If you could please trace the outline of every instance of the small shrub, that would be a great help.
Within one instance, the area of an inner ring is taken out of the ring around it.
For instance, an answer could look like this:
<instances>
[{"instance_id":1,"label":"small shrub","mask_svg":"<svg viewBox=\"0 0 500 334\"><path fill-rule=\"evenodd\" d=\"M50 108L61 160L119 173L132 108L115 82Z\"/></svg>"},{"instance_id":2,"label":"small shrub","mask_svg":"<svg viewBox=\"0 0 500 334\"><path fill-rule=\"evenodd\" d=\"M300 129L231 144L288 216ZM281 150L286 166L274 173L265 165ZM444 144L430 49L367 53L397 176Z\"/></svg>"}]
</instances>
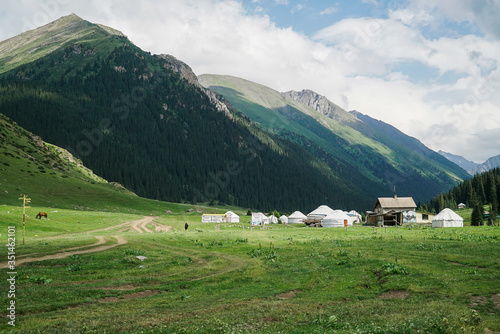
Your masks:
<instances>
[{"instance_id":1,"label":"small shrub","mask_svg":"<svg viewBox=\"0 0 500 334\"><path fill-rule=\"evenodd\" d=\"M399 275L397 274L404 275L408 275L408 272L406 268L396 263L391 262L389 263L385 263L382 265L381 274L386 275Z\"/></svg>"},{"instance_id":2,"label":"small shrub","mask_svg":"<svg viewBox=\"0 0 500 334\"><path fill-rule=\"evenodd\" d=\"M246 238L237 238L236 241L236 243L247 243L248 241L248 239Z\"/></svg>"},{"instance_id":3,"label":"small shrub","mask_svg":"<svg viewBox=\"0 0 500 334\"><path fill-rule=\"evenodd\" d=\"M139 250L129 249L125 249L124 252L125 255L142 255L144 254L143 251Z\"/></svg>"},{"instance_id":4,"label":"small shrub","mask_svg":"<svg viewBox=\"0 0 500 334\"><path fill-rule=\"evenodd\" d=\"M49 284L52 280L53 279L49 279L45 276L36 276L34 275L30 277L29 280L31 282L39 284Z\"/></svg>"}]
</instances>

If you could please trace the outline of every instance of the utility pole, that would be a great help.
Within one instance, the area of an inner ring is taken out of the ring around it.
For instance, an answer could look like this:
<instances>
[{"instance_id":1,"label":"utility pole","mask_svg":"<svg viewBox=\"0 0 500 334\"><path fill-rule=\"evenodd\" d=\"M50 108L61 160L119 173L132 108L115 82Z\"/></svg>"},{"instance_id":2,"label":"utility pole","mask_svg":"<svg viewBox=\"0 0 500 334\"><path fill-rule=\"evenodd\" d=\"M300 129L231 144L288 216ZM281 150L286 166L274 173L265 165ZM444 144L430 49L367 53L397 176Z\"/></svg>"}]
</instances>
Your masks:
<instances>
[{"instance_id":1,"label":"utility pole","mask_svg":"<svg viewBox=\"0 0 500 334\"><path fill-rule=\"evenodd\" d=\"M26 208L30 208L30 206L25 205L31 202L31 199L26 197L28 196L23 194L20 195L24 197L18 198L22 200L23 200L23 246L25 243L25 212Z\"/></svg>"}]
</instances>

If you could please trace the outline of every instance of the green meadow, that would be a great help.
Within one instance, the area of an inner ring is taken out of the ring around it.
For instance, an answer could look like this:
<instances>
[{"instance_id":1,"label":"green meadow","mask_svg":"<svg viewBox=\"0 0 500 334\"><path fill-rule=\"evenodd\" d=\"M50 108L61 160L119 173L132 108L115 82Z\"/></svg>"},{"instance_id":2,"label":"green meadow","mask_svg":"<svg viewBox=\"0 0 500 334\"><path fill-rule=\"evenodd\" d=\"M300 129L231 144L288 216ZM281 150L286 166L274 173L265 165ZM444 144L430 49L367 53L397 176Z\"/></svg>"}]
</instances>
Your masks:
<instances>
[{"instance_id":1,"label":"green meadow","mask_svg":"<svg viewBox=\"0 0 500 334\"><path fill-rule=\"evenodd\" d=\"M500 333L500 231L498 227L468 227L453 229L434 229L426 227L377 228L357 226L349 228L311 228L278 224L265 228L251 228L245 215L240 224L201 223L201 212L209 208L193 207L195 212L186 212L187 204L144 224L151 233L127 229L127 223L151 216L144 212L133 214L42 208L28 208L24 246L22 242L22 210L18 207L0 206L0 231L3 248L7 241L8 226L16 226L16 261L20 261L28 254L37 257L78 249L92 249L100 236L103 246L113 246L120 238L127 242L99 252L75 254L61 258L21 263L16 268L15 300L16 304L15 327L10 326L5 316L0 324L0 332L40 333L381 333ZM11 299L7 295L7 269L3 269L1 302L5 310ZM49 220L33 219L38 211L47 211ZM169 226L168 231L155 231L155 226ZM186 222L190 225L188 231L183 230Z\"/></svg>"}]
</instances>

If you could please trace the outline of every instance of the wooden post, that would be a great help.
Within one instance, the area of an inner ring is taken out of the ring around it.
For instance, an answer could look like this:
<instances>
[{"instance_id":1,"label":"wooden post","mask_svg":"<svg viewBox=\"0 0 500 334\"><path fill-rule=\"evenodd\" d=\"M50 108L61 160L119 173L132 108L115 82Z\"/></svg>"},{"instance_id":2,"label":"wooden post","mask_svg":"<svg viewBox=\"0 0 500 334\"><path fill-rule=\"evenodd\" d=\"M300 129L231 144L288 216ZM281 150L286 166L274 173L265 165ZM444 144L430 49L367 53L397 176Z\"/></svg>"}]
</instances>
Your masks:
<instances>
[{"instance_id":1,"label":"wooden post","mask_svg":"<svg viewBox=\"0 0 500 334\"><path fill-rule=\"evenodd\" d=\"M23 200L23 246L25 243L25 209L30 207L31 206L26 206L27 203L30 203L31 199L29 198L27 198L27 196L23 194L20 195L24 197L18 198Z\"/></svg>"}]
</instances>

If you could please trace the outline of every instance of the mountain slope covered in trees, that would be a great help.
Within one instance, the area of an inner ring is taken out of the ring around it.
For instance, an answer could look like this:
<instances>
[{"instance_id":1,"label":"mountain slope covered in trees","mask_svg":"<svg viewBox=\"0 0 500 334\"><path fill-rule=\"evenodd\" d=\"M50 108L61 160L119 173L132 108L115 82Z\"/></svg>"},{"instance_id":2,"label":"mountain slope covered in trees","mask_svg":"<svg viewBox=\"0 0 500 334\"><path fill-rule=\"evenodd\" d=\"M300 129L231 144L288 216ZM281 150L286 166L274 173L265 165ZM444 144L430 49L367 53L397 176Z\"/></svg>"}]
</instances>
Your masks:
<instances>
[{"instance_id":1,"label":"mountain slope covered in trees","mask_svg":"<svg viewBox=\"0 0 500 334\"><path fill-rule=\"evenodd\" d=\"M201 75L199 78L202 85L213 90L222 95L264 130L296 143L325 161L331 169L337 172L348 170L350 179L354 180L357 191L367 194L373 199L382 196L392 196L395 188L398 194L413 197L417 201L427 201L436 194L448 189L469 176L464 170L428 148L417 140L404 134L392 126L357 112L348 113L322 96L309 90L280 93L268 87L239 78L221 75Z\"/></svg>"},{"instance_id":2,"label":"mountain slope covered in trees","mask_svg":"<svg viewBox=\"0 0 500 334\"><path fill-rule=\"evenodd\" d=\"M240 112L224 108L200 87L190 82L172 67L172 59L160 56L153 56L141 50L116 31L91 24L73 15L51 24L55 29L42 28L51 34L68 36L57 47L28 61L19 60L13 68L9 62L22 56L15 53L0 53L0 68L5 70L0 75L0 112L12 118L21 125L46 140L69 150L97 174L109 180L117 181L141 196L177 202L221 202L254 208L288 210L310 210L322 203L337 207L362 209L370 205L372 199L356 190L353 181L331 170L323 160L311 154L298 145L266 133L256 127ZM35 34L39 40L38 44L31 40L29 47L36 48L46 44L47 34ZM22 34L7 41L20 44L26 37Z\"/></svg>"}]
</instances>

